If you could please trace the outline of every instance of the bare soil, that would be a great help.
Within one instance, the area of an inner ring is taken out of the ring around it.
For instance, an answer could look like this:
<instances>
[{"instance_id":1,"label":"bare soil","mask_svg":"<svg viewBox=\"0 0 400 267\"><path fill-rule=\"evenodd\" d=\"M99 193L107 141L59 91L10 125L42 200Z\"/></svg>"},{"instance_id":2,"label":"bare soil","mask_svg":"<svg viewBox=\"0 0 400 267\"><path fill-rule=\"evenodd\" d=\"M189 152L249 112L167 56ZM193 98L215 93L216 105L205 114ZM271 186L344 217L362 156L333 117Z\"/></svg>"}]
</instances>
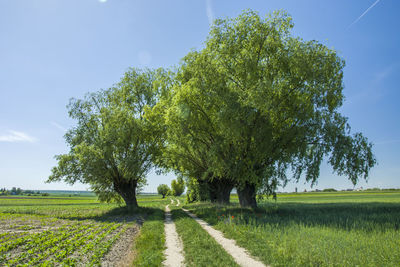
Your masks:
<instances>
[{"instance_id":1,"label":"bare soil","mask_svg":"<svg viewBox=\"0 0 400 267\"><path fill-rule=\"evenodd\" d=\"M110 251L106 254L102 261L101 266L114 266L121 267L130 266L134 258L134 252L133 248L134 240L137 235L139 231L139 225L132 225L122 234L112 247Z\"/></svg>"}]
</instances>

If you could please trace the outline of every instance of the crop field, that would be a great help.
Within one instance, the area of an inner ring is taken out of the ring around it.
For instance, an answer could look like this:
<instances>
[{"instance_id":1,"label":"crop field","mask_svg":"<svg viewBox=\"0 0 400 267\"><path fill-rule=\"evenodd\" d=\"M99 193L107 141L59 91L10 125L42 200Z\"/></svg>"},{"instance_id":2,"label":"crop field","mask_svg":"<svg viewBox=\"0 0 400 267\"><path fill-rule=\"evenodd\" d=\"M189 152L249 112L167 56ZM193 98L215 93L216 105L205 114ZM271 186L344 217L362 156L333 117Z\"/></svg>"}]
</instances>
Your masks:
<instances>
[{"instance_id":1,"label":"crop field","mask_svg":"<svg viewBox=\"0 0 400 267\"><path fill-rule=\"evenodd\" d=\"M266 199L260 202L258 210L240 209L236 195L231 195L232 205L220 206L207 203L188 204L184 206L232 239L266 264L273 266L400 266L400 191L391 192L347 192L279 194L277 201ZM164 207L171 201L157 196L139 196L138 200L141 208L130 211L116 204L99 203L95 197L67 196L52 196L46 197L0 197L0 266L117 266L120 262L130 263L134 266L161 266L164 259L165 240L164 233ZM177 231L183 242L185 260L188 266L237 266L231 257L191 218L182 211L180 206L170 205ZM184 203L184 196L179 200Z\"/></svg>"},{"instance_id":2,"label":"crop field","mask_svg":"<svg viewBox=\"0 0 400 267\"><path fill-rule=\"evenodd\" d=\"M186 207L218 229L224 232L225 236L236 240L239 245L247 249L265 263L274 266L400 266L400 192L349 192L281 194L276 202L272 200L264 200L256 211L245 210L234 204L228 207L216 206L205 203L188 205Z\"/></svg>"},{"instance_id":3,"label":"crop field","mask_svg":"<svg viewBox=\"0 0 400 267\"><path fill-rule=\"evenodd\" d=\"M115 204L100 204L95 197L67 197L51 196L49 197L0 197L0 266L29 266L40 265L44 266L67 265L85 265L89 266L108 265L112 266L122 261L133 260L133 252L134 238L138 232L138 223L141 223L153 206L159 205L160 201L159 197L142 197L139 204L150 208L129 212Z\"/></svg>"}]
</instances>

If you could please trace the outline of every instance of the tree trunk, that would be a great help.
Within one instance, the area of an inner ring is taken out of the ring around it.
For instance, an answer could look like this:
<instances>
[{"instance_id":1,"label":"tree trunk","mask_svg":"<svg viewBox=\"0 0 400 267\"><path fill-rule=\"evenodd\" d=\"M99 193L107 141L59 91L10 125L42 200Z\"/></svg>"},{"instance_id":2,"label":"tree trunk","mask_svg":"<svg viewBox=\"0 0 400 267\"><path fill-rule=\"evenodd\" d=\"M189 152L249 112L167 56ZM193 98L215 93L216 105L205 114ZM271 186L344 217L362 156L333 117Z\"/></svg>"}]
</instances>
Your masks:
<instances>
[{"instance_id":1,"label":"tree trunk","mask_svg":"<svg viewBox=\"0 0 400 267\"><path fill-rule=\"evenodd\" d=\"M241 187L237 188L237 191L239 199L240 206L243 208L247 208L249 207L254 209L257 208L256 195L256 189L255 185L247 183L245 183L245 185Z\"/></svg>"},{"instance_id":2,"label":"tree trunk","mask_svg":"<svg viewBox=\"0 0 400 267\"><path fill-rule=\"evenodd\" d=\"M119 193L125 202L127 207L130 208L134 208L138 207L136 196L137 181L132 179L130 180L125 179L121 178L123 179L119 179L119 181L114 183L114 187L117 192L118 193Z\"/></svg>"},{"instance_id":3,"label":"tree trunk","mask_svg":"<svg viewBox=\"0 0 400 267\"><path fill-rule=\"evenodd\" d=\"M215 178L213 180L208 182L210 190L210 196L211 202L217 203L220 204L229 204L230 202L230 193L234 186L234 184L229 180L227 179Z\"/></svg>"}]
</instances>

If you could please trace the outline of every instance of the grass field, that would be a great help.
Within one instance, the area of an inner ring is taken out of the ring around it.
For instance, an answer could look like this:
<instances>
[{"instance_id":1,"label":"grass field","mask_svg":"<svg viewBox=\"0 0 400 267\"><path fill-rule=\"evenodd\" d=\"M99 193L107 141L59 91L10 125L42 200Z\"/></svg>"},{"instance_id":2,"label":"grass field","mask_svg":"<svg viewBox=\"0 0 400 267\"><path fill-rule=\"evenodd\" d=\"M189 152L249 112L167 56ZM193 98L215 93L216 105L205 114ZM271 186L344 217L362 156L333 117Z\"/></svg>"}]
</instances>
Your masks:
<instances>
[{"instance_id":1,"label":"grass field","mask_svg":"<svg viewBox=\"0 0 400 267\"><path fill-rule=\"evenodd\" d=\"M235 194L231 197L233 204L225 207L204 203L188 204L186 207L247 249L265 263L274 266L400 266L400 191L386 192L348 192L279 194L277 202L267 199L261 202L257 211L239 208ZM135 266L161 266L163 259L164 241L164 207L170 200L155 196L142 195L137 199L141 208L129 211L115 204L99 203L94 196L86 196L51 195L46 197L39 196L25 197L0 197L0 266L65 265L114 265L118 259L128 259ZM183 241L186 262L188 266L207 266L209 261L215 266L236 266L231 257L198 225L175 205L172 212L178 233Z\"/></svg>"},{"instance_id":2,"label":"grass field","mask_svg":"<svg viewBox=\"0 0 400 267\"><path fill-rule=\"evenodd\" d=\"M219 207L205 203L188 205L186 207L211 224L216 228L224 232L227 237L237 240L239 245L245 247L264 262L273 266L400 266L400 192L336 192L334 193L317 193L283 194L278 196L278 201L265 201L261 203L259 209L254 211L239 208L237 204L226 207Z\"/></svg>"}]
</instances>

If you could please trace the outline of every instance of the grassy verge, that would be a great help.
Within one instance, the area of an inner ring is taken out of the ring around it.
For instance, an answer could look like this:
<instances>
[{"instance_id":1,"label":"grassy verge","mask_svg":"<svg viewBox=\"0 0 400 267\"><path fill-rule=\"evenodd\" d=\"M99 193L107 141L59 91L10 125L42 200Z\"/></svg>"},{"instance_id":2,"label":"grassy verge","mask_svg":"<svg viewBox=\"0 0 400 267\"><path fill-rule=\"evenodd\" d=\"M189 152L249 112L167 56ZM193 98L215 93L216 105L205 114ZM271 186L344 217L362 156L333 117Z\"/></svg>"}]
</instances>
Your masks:
<instances>
[{"instance_id":1,"label":"grassy verge","mask_svg":"<svg viewBox=\"0 0 400 267\"><path fill-rule=\"evenodd\" d=\"M188 216L180 209L172 209L172 216L175 223L177 231L183 242L184 248L186 266L238 266L230 255L204 230L201 227L198 223Z\"/></svg>"},{"instance_id":2,"label":"grassy verge","mask_svg":"<svg viewBox=\"0 0 400 267\"><path fill-rule=\"evenodd\" d=\"M164 214L162 210L154 208L152 209L148 208L146 211L147 215L145 220L141 228L140 233L135 242L134 250L136 255L132 266L161 266L162 262L164 259L163 253L165 240L164 233Z\"/></svg>"},{"instance_id":3,"label":"grassy verge","mask_svg":"<svg viewBox=\"0 0 400 267\"><path fill-rule=\"evenodd\" d=\"M140 233L135 242L134 248L135 252L135 259L132 266L161 266L164 259L163 252L165 248L164 223L164 215L163 206L161 202L156 203L151 207L141 208L146 215L146 217L141 228Z\"/></svg>"},{"instance_id":4,"label":"grassy verge","mask_svg":"<svg viewBox=\"0 0 400 267\"><path fill-rule=\"evenodd\" d=\"M313 203L295 202L271 204L265 204L255 211L240 208L236 205L225 207L220 207L209 204L202 204L186 205L189 209L221 231L229 238L235 239L239 245L247 249L265 263L274 266L398 266L400 262L400 204L397 199L391 203L368 199L363 203L360 199L352 203L343 203L341 199L336 204L333 196L328 204L325 194L324 199L319 203L317 198ZM294 197L291 201L297 201Z\"/></svg>"}]
</instances>

